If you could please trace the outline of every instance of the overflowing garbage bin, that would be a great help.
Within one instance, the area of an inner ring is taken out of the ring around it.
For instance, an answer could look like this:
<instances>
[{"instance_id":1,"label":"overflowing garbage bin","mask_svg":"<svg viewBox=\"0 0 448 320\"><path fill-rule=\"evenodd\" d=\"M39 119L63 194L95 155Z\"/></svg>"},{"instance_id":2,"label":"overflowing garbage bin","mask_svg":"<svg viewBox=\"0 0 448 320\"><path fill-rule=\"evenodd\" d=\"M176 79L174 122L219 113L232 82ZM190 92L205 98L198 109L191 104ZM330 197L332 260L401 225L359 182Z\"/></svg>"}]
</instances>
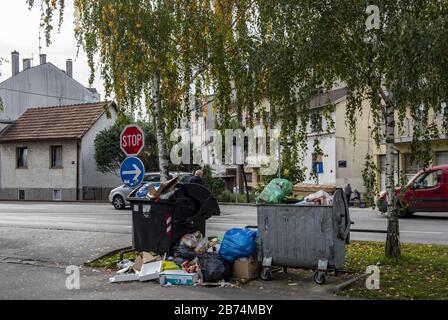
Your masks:
<instances>
[{"instance_id":1,"label":"overflowing garbage bin","mask_svg":"<svg viewBox=\"0 0 448 320\"><path fill-rule=\"evenodd\" d=\"M257 205L257 217L259 237L258 242L258 258L263 267L261 275L262 279L269 281L272 277L271 266L298 268L308 268L316 270L314 277L316 283L321 284L325 282L326 273L331 270L336 271L344 266L345 260L345 244L349 243L350 229L351 224L347 202L342 189L336 189L333 198L332 205L269 204L263 204Z\"/></svg>"},{"instance_id":2,"label":"overflowing garbage bin","mask_svg":"<svg viewBox=\"0 0 448 320\"><path fill-rule=\"evenodd\" d=\"M213 215L220 215L219 205L214 197L207 188L200 184L188 183L183 184L179 183L173 189L154 198L148 197L138 197L136 196L140 188L135 189L128 197L132 210L133 234L133 243L135 251L140 252L154 252L161 255L165 254L170 255L174 245L178 243L183 235L199 231L204 235L206 230L206 220Z\"/></svg>"}]
</instances>

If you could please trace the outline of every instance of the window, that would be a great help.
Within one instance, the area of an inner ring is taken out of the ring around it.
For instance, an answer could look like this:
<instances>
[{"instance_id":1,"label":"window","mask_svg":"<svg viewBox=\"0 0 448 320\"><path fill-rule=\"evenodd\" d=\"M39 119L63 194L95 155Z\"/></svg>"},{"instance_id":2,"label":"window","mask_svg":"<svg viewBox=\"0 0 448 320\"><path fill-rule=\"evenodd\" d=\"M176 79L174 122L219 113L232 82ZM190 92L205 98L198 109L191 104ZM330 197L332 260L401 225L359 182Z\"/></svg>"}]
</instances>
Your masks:
<instances>
[{"instance_id":1,"label":"window","mask_svg":"<svg viewBox=\"0 0 448 320\"><path fill-rule=\"evenodd\" d=\"M53 201L61 201L62 199L61 195L61 191L60 189L58 190L53 190Z\"/></svg>"},{"instance_id":2,"label":"window","mask_svg":"<svg viewBox=\"0 0 448 320\"><path fill-rule=\"evenodd\" d=\"M17 159L16 164L17 168L24 169L26 169L28 166L28 148L26 147L19 147L17 148L16 157Z\"/></svg>"},{"instance_id":3,"label":"window","mask_svg":"<svg viewBox=\"0 0 448 320\"><path fill-rule=\"evenodd\" d=\"M320 174L323 173L323 155L321 154L315 154L314 152L312 162L312 172Z\"/></svg>"},{"instance_id":4,"label":"window","mask_svg":"<svg viewBox=\"0 0 448 320\"><path fill-rule=\"evenodd\" d=\"M21 189L19 189L18 192L18 200L25 200L25 190Z\"/></svg>"},{"instance_id":5,"label":"window","mask_svg":"<svg viewBox=\"0 0 448 320\"><path fill-rule=\"evenodd\" d=\"M440 184L442 175L442 171L440 170L436 170L422 175L421 177L417 178L416 182L414 183L414 187L417 189L432 188L437 186Z\"/></svg>"},{"instance_id":6,"label":"window","mask_svg":"<svg viewBox=\"0 0 448 320\"><path fill-rule=\"evenodd\" d=\"M339 160L341 161L338 161L338 167L341 168L347 168L347 161L343 160Z\"/></svg>"},{"instance_id":7,"label":"window","mask_svg":"<svg viewBox=\"0 0 448 320\"><path fill-rule=\"evenodd\" d=\"M51 155L51 159L50 168L62 168L62 146L51 146L51 152L50 150Z\"/></svg>"},{"instance_id":8,"label":"window","mask_svg":"<svg viewBox=\"0 0 448 320\"><path fill-rule=\"evenodd\" d=\"M317 133L322 132L323 127L322 124L322 115L321 115L317 112L313 112L311 115L311 128L312 132Z\"/></svg>"}]
</instances>

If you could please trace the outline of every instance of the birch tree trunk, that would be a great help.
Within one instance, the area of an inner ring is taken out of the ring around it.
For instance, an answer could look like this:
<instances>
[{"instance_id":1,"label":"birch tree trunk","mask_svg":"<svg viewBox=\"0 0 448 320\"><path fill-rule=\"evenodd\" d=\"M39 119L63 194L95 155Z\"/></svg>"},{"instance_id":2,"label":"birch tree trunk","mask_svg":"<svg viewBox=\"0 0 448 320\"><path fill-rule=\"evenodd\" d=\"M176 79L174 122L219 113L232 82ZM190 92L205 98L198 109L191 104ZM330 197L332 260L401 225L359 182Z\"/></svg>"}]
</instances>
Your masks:
<instances>
[{"instance_id":1,"label":"birch tree trunk","mask_svg":"<svg viewBox=\"0 0 448 320\"><path fill-rule=\"evenodd\" d=\"M387 257L393 258L397 258L401 255L399 236L399 230L398 209L396 199L394 176L395 164L395 130L394 107L390 97L385 98L385 96L382 96L386 103L386 109L385 107L386 117L386 180L387 202L387 215L388 223L386 244L385 253Z\"/></svg>"},{"instance_id":2,"label":"birch tree trunk","mask_svg":"<svg viewBox=\"0 0 448 320\"><path fill-rule=\"evenodd\" d=\"M166 136L164 128L162 113L161 109L160 86L160 75L158 72L154 72L152 78L152 84L151 89L152 99L155 116L156 135L158 148L159 168L162 182L169 180L169 172L168 168L169 162L169 158L168 154Z\"/></svg>"}]
</instances>

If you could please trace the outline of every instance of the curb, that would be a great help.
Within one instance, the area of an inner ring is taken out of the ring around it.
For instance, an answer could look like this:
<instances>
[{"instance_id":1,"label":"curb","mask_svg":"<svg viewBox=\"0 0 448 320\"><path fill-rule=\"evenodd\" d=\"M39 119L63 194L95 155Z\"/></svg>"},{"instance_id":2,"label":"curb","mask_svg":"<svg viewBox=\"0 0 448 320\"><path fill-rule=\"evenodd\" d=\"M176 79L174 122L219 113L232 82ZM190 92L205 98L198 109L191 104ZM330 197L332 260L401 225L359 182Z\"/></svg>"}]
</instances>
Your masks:
<instances>
[{"instance_id":1,"label":"curb","mask_svg":"<svg viewBox=\"0 0 448 320\"><path fill-rule=\"evenodd\" d=\"M128 250L133 248L131 247L133 246L128 246L126 247L125 247L113 250L102 255L87 261L82 264L85 266L87 265L85 264L92 263L94 261L101 259L110 255L113 255L122 251Z\"/></svg>"},{"instance_id":2,"label":"curb","mask_svg":"<svg viewBox=\"0 0 448 320\"><path fill-rule=\"evenodd\" d=\"M353 284L363 279L368 277L371 274L366 273L365 274L359 275L355 277L337 285L333 287L333 292L336 293L343 291Z\"/></svg>"},{"instance_id":3,"label":"curb","mask_svg":"<svg viewBox=\"0 0 448 320\"><path fill-rule=\"evenodd\" d=\"M218 202L219 205L223 205L227 206L225 205L234 206L245 206L256 207L256 204L254 203L242 203L226 202Z\"/></svg>"}]
</instances>

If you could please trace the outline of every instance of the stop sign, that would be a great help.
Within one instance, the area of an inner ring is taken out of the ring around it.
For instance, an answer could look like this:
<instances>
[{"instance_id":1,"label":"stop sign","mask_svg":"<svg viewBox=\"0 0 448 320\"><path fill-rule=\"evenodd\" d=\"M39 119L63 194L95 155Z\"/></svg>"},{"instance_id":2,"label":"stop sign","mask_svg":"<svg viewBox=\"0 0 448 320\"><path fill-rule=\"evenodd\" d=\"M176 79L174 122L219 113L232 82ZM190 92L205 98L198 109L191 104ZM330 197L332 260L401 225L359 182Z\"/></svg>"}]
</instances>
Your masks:
<instances>
[{"instance_id":1,"label":"stop sign","mask_svg":"<svg viewBox=\"0 0 448 320\"><path fill-rule=\"evenodd\" d=\"M120 136L120 146L123 152L128 156L135 156L139 154L142 150L144 146L144 134L141 128L137 125L129 125L125 127Z\"/></svg>"}]
</instances>

